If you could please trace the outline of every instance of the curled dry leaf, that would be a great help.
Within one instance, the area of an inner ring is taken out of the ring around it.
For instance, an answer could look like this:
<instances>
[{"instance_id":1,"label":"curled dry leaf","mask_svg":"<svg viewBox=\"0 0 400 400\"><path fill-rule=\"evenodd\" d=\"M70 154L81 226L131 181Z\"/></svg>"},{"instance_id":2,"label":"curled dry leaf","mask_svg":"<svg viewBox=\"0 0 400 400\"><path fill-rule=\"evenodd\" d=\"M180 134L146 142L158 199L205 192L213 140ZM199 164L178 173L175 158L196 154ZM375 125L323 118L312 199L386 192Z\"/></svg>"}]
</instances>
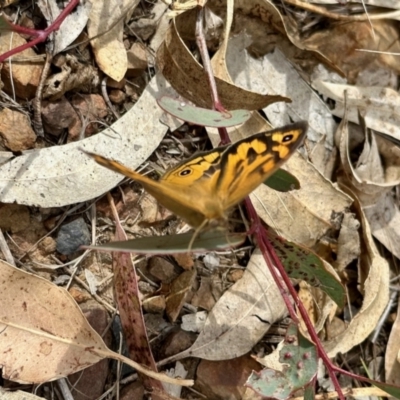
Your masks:
<instances>
[{"instance_id":1,"label":"curled dry leaf","mask_svg":"<svg viewBox=\"0 0 400 400\"><path fill-rule=\"evenodd\" d=\"M109 128L96 135L76 143L37 150L17 157L0 166L0 202L50 207L61 206L86 201L102 194L118 184L124 178L120 175L107 170L97 164L79 149L80 148L105 155L135 169L150 156L164 135L168 128L159 121L164 112L158 107L155 97L171 93L165 81L159 73L152 80L134 106ZM151 110L151 113L144 113L143 110Z\"/></svg>"},{"instance_id":2,"label":"curled dry leaf","mask_svg":"<svg viewBox=\"0 0 400 400\"><path fill-rule=\"evenodd\" d=\"M322 95L334 100L335 102L335 108L331 110L333 114L341 118L345 117L350 121L359 125L359 115L361 114L365 120L366 126L376 131L381 132L400 141L400 94L396 91L390 88L378 87L364 87L326 82L321 80L317 80L312 83L313 88L317 90Z\"/></svg>"},{"instance_id":3,"label":"curled dry leaf","mask_svg":"<svg viewBox=\"0 0 400 400\"><path fill-rule=\"evenodd\" d=\"M43 92L43 99L51 98L52 101L59 99L67 92L79 88L80 91L90 93L93 87L97 87L100 81L100 77L98 69L93 66L82 63L74 56L66 53L63 63L59 67L62 71L57 72L46 79Z\"/></svg>"},{"instance_id":4,"label":"curled dry leaf","mask_svg":"<svg viewBox=\"0 0 400 400\"><path fill-rule=\"evenodd\" d=\"M371 32L371 21L349 21L343 24L343 21L331 22L325 30L319 30L314 34L312 34L304 40L299 39L297 43L302 45L304 49L315 51L322 55L331 67L343 73L350 81L355 81L359 73L367 68L376 69L383 66L391 68L398 73L399 69L398 58L395 54L400 52L400 45L398 39L398 21L382 20L374 21L372 26L373 34ZM360 49L375 51L371 52L359 51Z\"/></svg>"},{"instance_id":5,"label":"curled dry leaf","mask_svg":"<svg viewBox=\"0 0 400 400\"><path fill-rule=\"evenodd\" d=\"M172 358L177 359L192 356L212 360L223 360L235 358L248 352L260 339L274 322L283 318L288 313L279 291L259 250L257 250L252 256L242 278L225 292L210 312L205 324L196 341L191 347Z\"/></svg>"},{"instance_id":6,"label":"curled dry leaf","mask_svg":"<svg viewBox=\"0 0 400 400\"><path fill-rule=\"evenodd\" d=\"M396 385L400 386L400 350L399 346L400 328L400 302L398 303L397 314L396 319L393 324L387 345L385 355L385 375L387 383Z\"/></svg>"},{"instance_id":7,"label":"curled dry leaf","mask_svg":"<svg viewBox=\"0 0 400 400\"><path fill-rule=\"evenodd\" d=\"M359 265L360 289L364 296L362 307L343 332L323 344L330 358L339 353L345 353L366 339L376 326L379 319L387 304L389 297L389 266L387 262L379 253L375 245L368 222L361 207L359 202L355 201L361 224L362 240L362 245Z\"/></svg>"},{"instance_id":8,"label":"curled dry leaf","mask_svg":"<svg viewBox=\"0 0 400 400\"><path fill-rule=\"evenodd\" d=\"M177 32L175 24L172 24L167 34L164 42L160 47L157 54L157 63L162 73L178 93L199 106L211 109L212 105L208 81L203 69L190 52L185 45ZM291 101L284 97L276 95L263 95L245 90L230 83L217 78L217 86L219 95L223 106L227 109L236 109L257 110L277 101Z\"/></svg>"},{"instance_id":9,"label":"curled dry leaf","mask_svg":"<svg viewBox=\"0 0 400 400\"><path fill-rule=\"evenodd\" d=\"M400 213L391 190L400 183L400 148L389 141L372 133L361 134L361 140L354 141L358 133L354 126L347 123L345 118L341 124L338 133L339 137L340 155L342 164L345 174L340 180L343 184L350 187L356 194L360 201L371 227L372 233L386 248L396 256L400 258L400 250L398 244L400 237ZM353 148L359 145L363 143L363 151L354 166L350 158Z\"/></svg>"}]
</instances>

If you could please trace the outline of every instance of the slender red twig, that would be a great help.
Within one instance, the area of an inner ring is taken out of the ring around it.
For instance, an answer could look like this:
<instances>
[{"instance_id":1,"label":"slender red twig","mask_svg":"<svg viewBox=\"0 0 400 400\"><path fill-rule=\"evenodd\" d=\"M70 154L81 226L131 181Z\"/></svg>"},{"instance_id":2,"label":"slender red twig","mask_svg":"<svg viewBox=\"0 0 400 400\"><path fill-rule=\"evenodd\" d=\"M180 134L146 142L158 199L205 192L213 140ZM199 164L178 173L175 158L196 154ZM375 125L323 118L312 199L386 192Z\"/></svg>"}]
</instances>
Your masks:
<instances>
[{"instance_id":1,"label":"slender red twig","mask_svg":"<svg viewBox=\"0 0 400 400\"><path fill-rule=\"evenodd\" d=\"M7 21L10 30L18 33L25 34L36 38L22 45L8 51L4 53L0 56L0 63L5 61L8 58L25 50L34 46L39 43L44 42L51 33L59 29L62 23L65 19L79 3L80 0L71 0L68 4L50 26L43 30L36 30L20 26Z\"/></svg>"}]
</instances>

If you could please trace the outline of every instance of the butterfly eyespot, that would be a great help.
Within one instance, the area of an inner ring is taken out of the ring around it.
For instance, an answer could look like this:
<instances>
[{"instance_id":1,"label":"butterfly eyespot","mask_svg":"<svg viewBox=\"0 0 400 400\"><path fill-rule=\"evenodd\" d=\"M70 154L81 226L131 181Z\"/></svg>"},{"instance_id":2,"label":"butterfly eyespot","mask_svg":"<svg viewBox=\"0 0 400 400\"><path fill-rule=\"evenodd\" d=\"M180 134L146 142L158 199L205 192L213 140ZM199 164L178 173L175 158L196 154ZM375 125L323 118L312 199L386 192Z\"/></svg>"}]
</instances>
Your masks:
<instances>
[{"instance_id":1,"label":"butterfly eyespot","mask_svg":"<svg viewBox=\"0 0 400 400\"><path fill-rule=\"evenodd\" d=\"M186 169L182 170L179 174L181 176L185 176L190 175L192 171L190 170L192 169Z\"/></svg>"},{"instance_id":2,"label":"butterfly eyespot","mask_svg":"<svg viewBox=\"0 0 400 400\"><path fill-rule=\"evenodd\" d=\"M282 141L285 142L289 142L293 140L293 136L292 134L288 134L284 136Z\"/></svg>"}]
</instances>

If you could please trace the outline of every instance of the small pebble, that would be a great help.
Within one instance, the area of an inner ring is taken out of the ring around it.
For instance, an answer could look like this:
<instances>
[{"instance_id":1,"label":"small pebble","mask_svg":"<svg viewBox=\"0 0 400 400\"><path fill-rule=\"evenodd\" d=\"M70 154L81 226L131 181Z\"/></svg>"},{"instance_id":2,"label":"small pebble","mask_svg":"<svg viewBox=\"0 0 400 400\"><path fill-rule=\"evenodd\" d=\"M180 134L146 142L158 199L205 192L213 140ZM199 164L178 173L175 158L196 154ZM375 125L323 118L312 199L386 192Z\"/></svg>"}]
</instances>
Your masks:
<instances>
[{"instance_id":1,"label":"small pebble","mask_svg":"<svg viewBox=\"0 0 400 400\"><path fill-rule=\"evenodd\" d=\"M82 217L63 225L60 229L57 239L57 251L64 255L69 255L74 253L78 251L81 245L89 245L91 240L91 236L86 224Z\"/></svg>"}]
</instances>

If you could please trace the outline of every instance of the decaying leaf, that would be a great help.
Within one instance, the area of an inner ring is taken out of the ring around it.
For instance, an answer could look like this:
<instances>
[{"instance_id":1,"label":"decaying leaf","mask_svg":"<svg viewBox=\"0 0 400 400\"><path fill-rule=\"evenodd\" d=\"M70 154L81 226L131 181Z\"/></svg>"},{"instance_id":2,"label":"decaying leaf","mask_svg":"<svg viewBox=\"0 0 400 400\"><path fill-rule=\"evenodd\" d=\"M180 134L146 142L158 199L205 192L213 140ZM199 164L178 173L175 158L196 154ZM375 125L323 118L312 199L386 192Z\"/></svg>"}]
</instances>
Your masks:
<instances>
[{"instance_id":1,"label":"decaying leaf","mask_svg":"<svg viewBox=\"0 0 400 400\"><path fill-rule=\"evenodd\" d=\"M78 306L68 292L44 279L22 271L2 261L0 265L1 283L1 291L3 310L1 318L1 363L3 367L3 377L21 383L38 383L54 380L81 370L97 362L103 358L99 355L99 351L108 351L102 339L89 325Z\"/></svg>"},{"instance_id":2,"label":"decaying leaf","mask_svg":"<svg viewBox=\"0 0 400 400\"><path fill-rule=\"evenodd\" d=\"M204 327L194 344L188 349L174 357L178 359L189 356L193 356L210 360L221 360L235 358L248 352L268 330L273 323L283 318L287 312L284 302L260 252L256 251L252 256L242 278L223 294L209 314Z\"/></svg>"},{"instance_id":3,"label":"decaying leaf","mask_svg":"<svg viewBox=\"0 0 400 400\"><path fill-rule=\"evenodd\" d=\"M349 186L356 194L360 201L370 225L373 235L390 251L399 258L400 252L397 244L400 237L400 231L399 227L400 213L391 189L400 184L400 148L389 141L368 131L360 133L353 124L348 124L346 118L341 123L339 131L340 152L341 160L345 174L340 179L343 184ZM350 159L350 155L358 146L362 146L362 151L355 163ZM355 141L357 137L361 138Z\"/></svg>"},{"instance_id":4,"label":"decaying leaf","mask_svg":"<svg viewBox=\"0 0 400 400\"><path fill-rule=\"evenodd\" d=\"M130 357L137 362L148 367L157 372L156 364L152 354L148 338L140 302L140 295L137 275L129 253L113 252L113 261L114 281L115 295L117 302L125 339L129 350ZM121 225L114 203L110 201L113 214L116 224L115 240L126 240L127 236ZM163 392L163 388L160 382L143 374L139 374L145 386L149 388L156 388Z\"/></svg>"},{"instance_id":5,"label":"decaying leaf","mask_svg":"<svg viewBox=\"0 0 400 400\"><path fill-rule=\"evenodd\" d=\"M212 108L211 97L209 88L204 70L189 51L178 34L174 23L167 34L165 41L158 51L157 58L158 65L163 74L177 92L189 100L198 105L205 108ZM290 101L286 98L278 95L262 95L258 93L247 91L220 79L216 79L217 83L218 91L223 106L227 109L236 109L257 110L277 101Z\"/></svg>"},{"instance_id":6,"label":"decaying leaf","mask_svg":"<svg viewBox=\"0 0 400 400\"><path fill-rule=\"evenodd\" d=\"M14 267L4 261L0 261L1 289L1 302L4 306L3 313L0 319L1 330L0 337L2 374L4 378L21 383L42 383L63 377L86 368L107 357L123 361L149 376L166 382L185 385L193 383L189 381L178 381L165 375L150 371L138 364L108 349L99 335L88 323L79 307L67 291L42 278Z\"/></svg>"},{"instance_id":7,"label":"decaying leaf","mask_svg":"<svg viewBox=\"0 0 400 400\"><path fill-rule=\"evenodd\" d=\"M381 315L387 304L389 297L389 266L387 262L379 253L372 238L369 224L360 206L359 202L355 202L361 223L362 243L359 268L360 291L363 295L363 303L361 308L351 321L344 331L324 344L325 349L330 357L334 357L338 352L345 353L355 346L363 341L372 331L375 327Z\"/></svg>"}]
</instances>

